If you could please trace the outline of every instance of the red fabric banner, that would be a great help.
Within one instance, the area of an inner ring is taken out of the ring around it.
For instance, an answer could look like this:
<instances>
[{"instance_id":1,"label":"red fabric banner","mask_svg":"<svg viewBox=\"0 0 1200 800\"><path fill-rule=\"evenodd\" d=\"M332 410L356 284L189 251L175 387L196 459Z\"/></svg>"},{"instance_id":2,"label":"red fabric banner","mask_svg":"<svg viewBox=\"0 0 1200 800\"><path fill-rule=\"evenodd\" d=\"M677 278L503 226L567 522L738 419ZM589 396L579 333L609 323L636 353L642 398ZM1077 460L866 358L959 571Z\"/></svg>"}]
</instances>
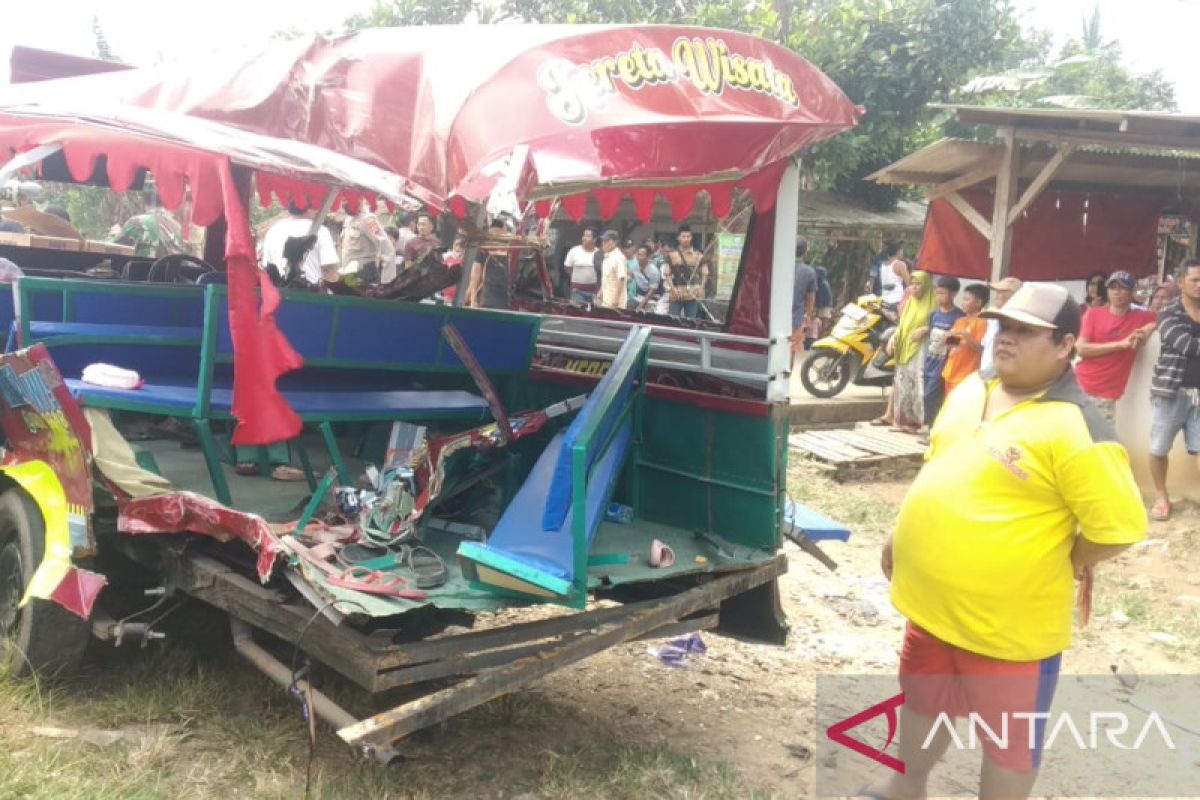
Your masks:
<instances>
[{"instance_id":1,"label":"red fabric banner","mask_svg":"<svg viewBox=\"0 0 1200 800\"><path fill-rule=\"evenodd\" d=\"M281 301L280 293L264 271L257 268L254 241L229 161L225 158L219 169L227 226L226 250L225 254L229 288L229 321L234 350L234 376L232 414L238 422L232 438L233 445L257 445L285 441L297 435L302 427L302 421L275 387L278 376L302 366L303 360L275 325L274 315ZM261 295L261 305L254 291L256 281Z\"/></svg>"},{"instance_id":2,"label":"red fabric banner","mask_svg":"<svg viewBox=\"0 0 1200 800\"><path fill-rule=\"evenodd\" d=\"M1025 280L1080 280L1096 270L1110 272L1120 269L1141 277L1154 274L1157 268L1157 242L1158 220L1167 204L1165 198L1092 192L1048 190L1041 195L1013 225L1011 274ZM944 199L935 199L930 205L920 250L916 260L917 267L933 273L985 280L991 276L991 264L988 241ZM961 192L966 200L987 219L992 219L993 195L984 189Z\"/></svg>"}]
</instances>

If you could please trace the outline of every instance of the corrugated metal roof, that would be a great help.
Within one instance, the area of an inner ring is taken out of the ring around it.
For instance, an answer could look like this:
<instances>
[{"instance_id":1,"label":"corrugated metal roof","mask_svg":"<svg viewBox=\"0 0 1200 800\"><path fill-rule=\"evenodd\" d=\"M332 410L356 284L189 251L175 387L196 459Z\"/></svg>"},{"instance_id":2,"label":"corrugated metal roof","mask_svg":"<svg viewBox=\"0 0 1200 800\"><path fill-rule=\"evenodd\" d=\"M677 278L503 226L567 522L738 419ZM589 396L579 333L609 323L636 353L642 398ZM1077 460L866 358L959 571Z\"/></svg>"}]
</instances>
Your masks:
<instances>
[{"instance_id":1,"label":"corrugated metal roof","mask_svg":"<svg viewBox=\"0 0 1200 800\"><path fill-rule=\"evenodd\" d=\"M1157 189L1173 193L1200 193L1200 152L1157 150L1148 151L1142 148L1084 145L1072 154L1056 173L1049 186L1084 186L1115 189L1126 188ZM917 151L867 177L882 184L935 186L998 163L1004 150L1001 143L956 139L943 139ZM1023 143L1020 178L1023 182L1033 180L1056 150L1047 144Z\"/></svg>"},{"instance_id":2,"label":"corrugated metal roof","mask_svg":"<svg viewBox=\"0 0 1200 800\"><path fill-rule=\"evenodd\" d=\"M903 200L891 211L880 211L869 208L851 198L820 191L801 191L799 200L798 227L805 229L906 230L919 230L923 228L927 207L927 203Z\"/></svg>"},{"instance_id":3,"label":"corrugated metal roof","mask_svg":"<svg viewBox=\"0 0 1200 800\"><path fill-rule=\"evenodd\" d=\"M930 104L931 108L952 111L960 121L969 124L1021 127L1054 130L1064 133L1113 133L1131 136L1145 134L1194 138L1200 148L1200 117L1161 112L1128 110L1019 108L948 104Z\"/></svg>"}]
</instances>

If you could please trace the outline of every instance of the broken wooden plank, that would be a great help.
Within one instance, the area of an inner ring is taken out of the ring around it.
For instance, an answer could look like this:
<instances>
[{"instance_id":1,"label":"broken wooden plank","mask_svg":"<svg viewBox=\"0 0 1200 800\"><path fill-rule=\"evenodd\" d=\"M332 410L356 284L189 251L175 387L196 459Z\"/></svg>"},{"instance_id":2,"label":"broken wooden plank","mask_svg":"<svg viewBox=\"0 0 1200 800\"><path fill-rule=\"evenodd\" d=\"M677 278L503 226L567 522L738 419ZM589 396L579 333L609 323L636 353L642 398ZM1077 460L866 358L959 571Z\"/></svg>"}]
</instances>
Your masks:
<instances>
[{"instance_id":1,"label":"broken wooden plank","mask_svg":"<svg viewBox=\"0 0 1200 800\"><path fill-rule=\"evenodd\" d=\"M854 436L860 447L867 449L872 449L879 453L893 455L919 455L925 453L925 448L909 437L900 438L903 434L882 434L866 431L855 431Z\"/></svg>"},{"instance_id":2,"label":"broken wooden plank","mask_svg":"<svg viewBox=\"0 0 1200 800\"><path fill-rule=\"evenodd\" d=\"M824 440L814 438L807 434L793 436L789 441L791 446L823 461L838 462L854 460L859 454L848 452L836 444L831 444Z\"/></svg>"},{"instance_id":3,"label":"broken wooden plank","mask_svg":"<svg viewBox=\"0 0 1200 800\"><path fill-rule=\"evenodd\" d=\"M456 685L403 704L339 730L337 735L352 746L389 744L401 737L447 719L490 700L529 684L557 669L680 620L769 581L786 571L786 559L781 555L761 566L716 579L660 601L630 618L608 623L559 645L548 646L537 654L486 670Z\"/></svg>"},{"instance_id":4,"label":"broken wooden plank","mask_svg":"<svg viewBox=\"0 0 1200 800\"><path fill-rule=\"evenodd\" d=\"M828 449L842 452L844 457L851 460L869 455L869 453L853 445L843 436L844 432L839 431L812 432L812 439Z\"/></svg>"}]
</instances>

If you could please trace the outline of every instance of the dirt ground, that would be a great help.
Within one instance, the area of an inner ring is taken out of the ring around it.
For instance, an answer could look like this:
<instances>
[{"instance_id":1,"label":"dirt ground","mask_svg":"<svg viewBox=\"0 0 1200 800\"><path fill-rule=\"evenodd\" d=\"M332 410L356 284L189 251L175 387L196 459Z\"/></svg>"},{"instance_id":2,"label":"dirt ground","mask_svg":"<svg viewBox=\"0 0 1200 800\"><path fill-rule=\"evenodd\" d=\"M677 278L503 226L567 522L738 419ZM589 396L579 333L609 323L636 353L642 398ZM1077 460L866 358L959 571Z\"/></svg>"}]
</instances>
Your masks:
<instances>
[{"instance_id":1,"label":"dirt ground","mask_svg":"<svg viewBox=\"0 0 1200 800\"><path fill-rule=\"evenodd\" d=\"M750 645L719 636L706 636L707 657L689 671L665 668L647 654L647 645L626 645L551 677L544 684L550 696L604 716L607 709L627 709L613 720L630 737L654 739L735 765L749 784L781 797L805 797L814 795L814 759L808 755L817 748L813 690L817 674L895 673L904 620L890 604L878 554L907 488L907 481L832 484L797 464L789 482L797 499L849 525L853 532L850 542L822 544L840 566L833 574L789 543L790 572L781 579L781 594L792 629L785 648ZM1178 508L1173 521L1152 524L1147 542L1099 569L1095 582L1093 618L1087 628L1077 628L1074 646L1063 656L1063 674L1109 674L1115 664L1122 673L1175 674L1194 671L1200 657L1200 509L1190 505Z\"/></svg>"},{"instance_id":2,"label":"dirt ground","mask_svg":"<svg viewBox=\"0 0 1200 800\"><path fill-rule=\"evenodd\" d=\"M793 498L845 523L854 532L849 542L823 544L840 568L832 573L789 543L790 572L781 579L781 595L792 629L785 647L755 645L704 633L707 653L686 670L667 667L648 651L656 642L630 643L553 674L532 688L454 719L445 728L407 742L403 767L384 769L357 761L328 730L322 730L312 761L312 797L345 798L631 798L715 799L753 797L813 797L818 739L813 692L817 675L877 673L894 676L903 621L889 603L877 556L906 489L906 481L835 484L804 463L793 463L788 480ZM309 754L296 704L234 657L168 649L107 651L92 657L83 678L52 688L0 681L0 798L288 798L304 796ZM1200 510L1188 505L1168 524L1153 524L1148 542L1098 570L1093 620L1064 658L1064 674L1108 674L1112 664L1123 673L1190 673L1200 659ZM330 692L361 714L363 695L330 686ZM948 786L961 792L971 779L960 774Z\"/></svg>"}]
</instances>

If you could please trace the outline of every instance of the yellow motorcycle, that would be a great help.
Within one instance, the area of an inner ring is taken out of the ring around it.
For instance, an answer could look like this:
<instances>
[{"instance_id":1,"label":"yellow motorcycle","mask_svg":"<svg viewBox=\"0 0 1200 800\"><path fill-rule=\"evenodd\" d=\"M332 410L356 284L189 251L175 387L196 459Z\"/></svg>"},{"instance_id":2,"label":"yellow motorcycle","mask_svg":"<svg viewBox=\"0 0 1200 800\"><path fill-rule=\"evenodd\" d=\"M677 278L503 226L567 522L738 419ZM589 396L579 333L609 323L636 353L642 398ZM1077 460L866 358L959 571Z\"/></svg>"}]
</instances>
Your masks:
<instances>
[{"instance_id":1,"label":"yellow motorcycle","mask_svg":"<svg viewBox=\"0 0 1200 800\"><path fill-rule=\"evenodd\" d=\"M815 397L830 398L842 392L852 380L856 385L885 386L892 384L895 365L894 358L886 353L885 344L894 332L894 315L890 314L878 296L868 294L845 306L838 321L828 335L814 342L801 367L801 381L805 389Z\"/></svg>"}]
</instances>

